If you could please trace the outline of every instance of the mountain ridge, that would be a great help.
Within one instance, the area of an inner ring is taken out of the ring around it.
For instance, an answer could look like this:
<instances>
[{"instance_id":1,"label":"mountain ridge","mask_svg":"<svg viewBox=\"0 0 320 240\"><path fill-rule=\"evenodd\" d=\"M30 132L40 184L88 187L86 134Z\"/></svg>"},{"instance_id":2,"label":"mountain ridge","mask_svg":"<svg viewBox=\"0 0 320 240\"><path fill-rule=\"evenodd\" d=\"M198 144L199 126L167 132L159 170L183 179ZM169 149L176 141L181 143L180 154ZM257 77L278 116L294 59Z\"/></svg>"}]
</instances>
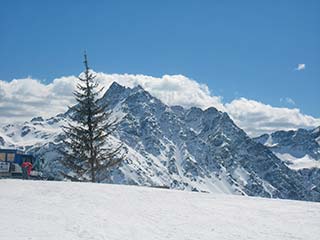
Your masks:
<instances>
[{"instance_id":1,"label":"mountain ridge","mask_svg":"<svg viewBox=\"0 0 320 240\"><path fill-rule=\"evenodd\" d=\"M110 143L122 141L128 149L128 156L119 169L114 169L100 176L103 182L165 187L190 191L215 192L244 195L305 200L320 201L320 190L302 174L290 168L272 152L270 148L251 138L231 120L227 113L223 113L212 107L205 110L195 107L188 109L178 106L169 107L139 86L132 88L124 87L114 82L101 98L101 104L108 103L108 109L113 111L113 117L118 120L117 130L111 138ZM35 118L31 121L16 125L5 126L1 130L0 134L7 147L20 147L33 152L39 157L46 159L45 173L60 180L59 171L67 171L57 160L57 148L62 147L61 142L63 135L60 127L69 121L68 112L49 119Z\"/></svg>"}]
</instances>

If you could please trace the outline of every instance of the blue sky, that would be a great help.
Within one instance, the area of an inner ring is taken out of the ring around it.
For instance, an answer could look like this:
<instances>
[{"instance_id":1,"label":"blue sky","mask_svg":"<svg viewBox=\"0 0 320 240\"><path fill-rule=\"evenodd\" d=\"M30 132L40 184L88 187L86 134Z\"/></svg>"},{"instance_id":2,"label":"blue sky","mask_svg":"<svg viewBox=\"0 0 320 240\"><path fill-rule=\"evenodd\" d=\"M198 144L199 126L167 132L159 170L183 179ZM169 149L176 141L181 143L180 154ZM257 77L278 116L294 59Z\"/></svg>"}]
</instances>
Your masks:
<instances>
[{"instance_id":1,"label":"blue sky","mask_svg":"<svg viewBox=\"0 0 320 240\"><path fill-rule=\"evenodd\" d=\"M205 83L215 95L223 96L224 101L228 102L236 98L243 97L275 106L298 108L304 113L320 118L320 110L318 106L320 100L319 88L320 84L320 1L294 1L178 1L61 1L25 1L3 0L0 5L0 28L1 32L0 45L0 79L7 81L28 76L38 79L45 79L48 83L57 77L79 74L82 69L82 55L84 48L88 52L91 65L95 71L110 73L127 73L148 75L159 77L165 74L182 74L201 83ZM307 66L301 71L294 70L300 62Z\"/></svg>"}]
</instances>

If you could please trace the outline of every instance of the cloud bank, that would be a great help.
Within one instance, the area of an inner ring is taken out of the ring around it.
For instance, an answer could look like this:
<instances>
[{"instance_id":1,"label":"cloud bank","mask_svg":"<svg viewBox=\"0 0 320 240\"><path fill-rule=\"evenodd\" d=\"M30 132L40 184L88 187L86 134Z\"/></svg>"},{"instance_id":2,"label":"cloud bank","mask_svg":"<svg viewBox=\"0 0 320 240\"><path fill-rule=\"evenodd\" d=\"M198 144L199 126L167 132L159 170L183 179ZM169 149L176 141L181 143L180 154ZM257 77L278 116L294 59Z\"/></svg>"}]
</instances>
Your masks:
<instances>
[{"instance_id":1,"label":"cloud bank","mask_svg":"<svg viewBox=\"0 0 320 240\"><path fill-rule=\"evenodd\" d=\"M52 83L46 85L35 79L30 78L20 79L15 79L10 82L2 81L0 79L0 123L7 123L18 122L28 120L36 116L50 117L65 111L68 105L72 105L74 101L72 94L75 84L76 77L65 77L54 79Z\"/></svg>"},{"instance_id":2,"label":"cloud bank","mask_svg":"<svg viewBox=\"0 0 320 240\"><path fill-rule=\"evenodd\" d=\"M106 89L115 81L122 85L129 87L140 85L154 96L158 98L168 105L180 105L187 108L194 106L204 109L210 107L214 107L221 111L227 112L237 125L244 129L249 135L254 136L267 132L269 133L278 130L285 130L301 128L312 128L320 125L320 120L308 115L301 113L299 109L278 108L259 102L244 98L236 99L229 103L223 103L222 97L214 95L205 84L201 84L196 81L181 75L165 75L159 78L145 75L96 73L98 80ZM0 123L8 123L29 120L36 116L50 117L67 110L67 106L74 105L74 101L72 93L75 87L76 80L76 76L68 76L55 79L49 84L45 84L38 80L30 78L20 79L15 79L10 82L0 81Z\"/></svg>"},{"instance_id":3,"label":"cloud bank","mask_svg":"<svg viewBox=\"0 0 320 240\"><path fill-rule=\"evenodd\" d=\"M320 125L320 120L310 116L301 113L299 109L295 108L294 109L274 107L257 101L251 100L244 98L234 100L230 103L225 104L227 111L236 124L245 130L248 134L252 136L256 136L260 135L264 133L269 133L273 132L277 130L289 130L301 128L311 128L316 127Z\"/></svg>"}]
</instances>

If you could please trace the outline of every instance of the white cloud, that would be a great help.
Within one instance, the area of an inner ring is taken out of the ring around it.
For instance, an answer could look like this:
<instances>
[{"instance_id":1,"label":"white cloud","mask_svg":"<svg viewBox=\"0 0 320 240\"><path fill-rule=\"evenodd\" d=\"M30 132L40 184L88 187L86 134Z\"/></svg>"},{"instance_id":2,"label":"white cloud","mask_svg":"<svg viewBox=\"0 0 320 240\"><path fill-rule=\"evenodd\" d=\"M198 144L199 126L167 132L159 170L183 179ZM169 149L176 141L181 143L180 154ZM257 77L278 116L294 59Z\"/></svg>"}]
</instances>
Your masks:
<instances>
[{"instance_id":1,"label":"white cloud","mask_svg":"<svg viewBox=\"0 0 320 240\"><path fill-rule=\"evenodd\" d=\"M199 83L182 75L165 75L159 78L145 75L119 74L114 74L96 73L97 78L106 89L115 81L122 85L129 87L140 85L154 96L158 98L168 105L180 105L186 107L196 106L204 109L213 106L222 111L227 111L233 120L250 135L255 136L261 133L270 132L282 129L295 129L300 127L309 128L320 125L320 120L307 115L302 114L299 109L277 108L256 101L243 98L237 99L225 104L222 101L222 97L216 96L208 90L207 85ZM75 87L76 80L76 76L68 76L55 79L49 84L42 83L38 80L30 78L12 80L11 82L0 81L0 122L5 123L28 120L36 116L50 117L67 110L67 106L74 104L74 99L72 93Z\"/></svg>"},{"instance_id":2,"label":"white cloud","mask_svg":"<svg viewBox=\"0 0 320 240\"><path fill-rule=\"evenodd\" d=\"M298 65L295 69L296 71L300 71L305 70L306 66L305 64L298 64Z\"/></svg>"},{"instance_id":3,"label":"white cloud","mask_svg":"<svg viewBox=\"0 0 320 240\"><path fill-rule=\"evenodd\" d=\"M286 98L280 98L280 102L285 103L292 105L295 105L296 104L294 100L293 99L289 97L284 97Z\"/></svg>"},{"instance_id":4,"label":"white cloud","mask_svg":"<svg viewBox=\"0 0 320 240\"><path fill-rule=\"evenodd\" d=\"M257 101L251 100L245 98L241 98L232 101L232 102L225 105L227 111L236 124L245 130L249 135L253 136L257 136L264 133L270 133L279 130L288 130L300 128L312 128L320 125L320 120L308 115L301 113L299 109L294 109L274 107Z\"/></svg>"},{"instance_id":5,"label":"white cloud","mask_svg":"<svg viewBox=\"0 0 320 240\"><path fill-rule=\"evenodd\" d=\"M38 116L51 117L58 113L66 111L68 105L71 105L75 102L72 96L72 92L76 78L71 76L72 77L64 77L56 79L51 83L47 85L29 77L24 79L15 79L10 82L2 81L0 79L0 123L8 123L28 120L33 117Z\"/></svg>"},{"instance_id":6,"label":"white cloud","mask_svg":"<svg viewBox=\"0 0 320 240\"><path fill-rule=\"evenodd\" d=\"M111 86L111 83L115 81L124 86L131 87L139 85L143 87L144 89L163 101L166 105L180 105L186 107L197 106L202 108L206 108L213 106L220 110L224 110L221 97L213 95L205 84L201 84L182 75L165 75L160 78L143 75L121 74L113 74L97 73L97 79L107 87Z\"/></svg>"}]
</instances>

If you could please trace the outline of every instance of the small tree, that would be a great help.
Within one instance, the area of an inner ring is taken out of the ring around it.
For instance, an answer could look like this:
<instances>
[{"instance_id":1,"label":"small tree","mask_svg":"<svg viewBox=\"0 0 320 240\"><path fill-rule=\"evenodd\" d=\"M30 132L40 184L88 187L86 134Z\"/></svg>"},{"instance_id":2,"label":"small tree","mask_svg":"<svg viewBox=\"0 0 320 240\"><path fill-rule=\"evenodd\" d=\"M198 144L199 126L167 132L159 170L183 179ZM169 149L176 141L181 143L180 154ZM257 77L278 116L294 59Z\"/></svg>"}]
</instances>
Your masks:
<instances>
[{"instance_id":1,"label":"small tree","mask_svg":"<svg viewBox=\"0 0 320 240\"><path fill-rule=\"evenodd\" d=\"M107 146L107 140L115 129L116 120L110 120L112 112L106 110L108 104L102 104L98 96L104 88L100 88L95 75L91 73L88 65L87 56L85 53L84 58L85 71L83 76L78 77L79 81L76 87L74 94L77 104L69 109L70 115L72 122L62 128L65 134L64 145L61 161L63 165L71 171L69 174L61 173L66 177L74 180L83 181L89 181L96 182L99 174L107 170L120 163L124 157L126 150L121 143L117 146L111 145Z\"/></svg>"}]
</instances>

